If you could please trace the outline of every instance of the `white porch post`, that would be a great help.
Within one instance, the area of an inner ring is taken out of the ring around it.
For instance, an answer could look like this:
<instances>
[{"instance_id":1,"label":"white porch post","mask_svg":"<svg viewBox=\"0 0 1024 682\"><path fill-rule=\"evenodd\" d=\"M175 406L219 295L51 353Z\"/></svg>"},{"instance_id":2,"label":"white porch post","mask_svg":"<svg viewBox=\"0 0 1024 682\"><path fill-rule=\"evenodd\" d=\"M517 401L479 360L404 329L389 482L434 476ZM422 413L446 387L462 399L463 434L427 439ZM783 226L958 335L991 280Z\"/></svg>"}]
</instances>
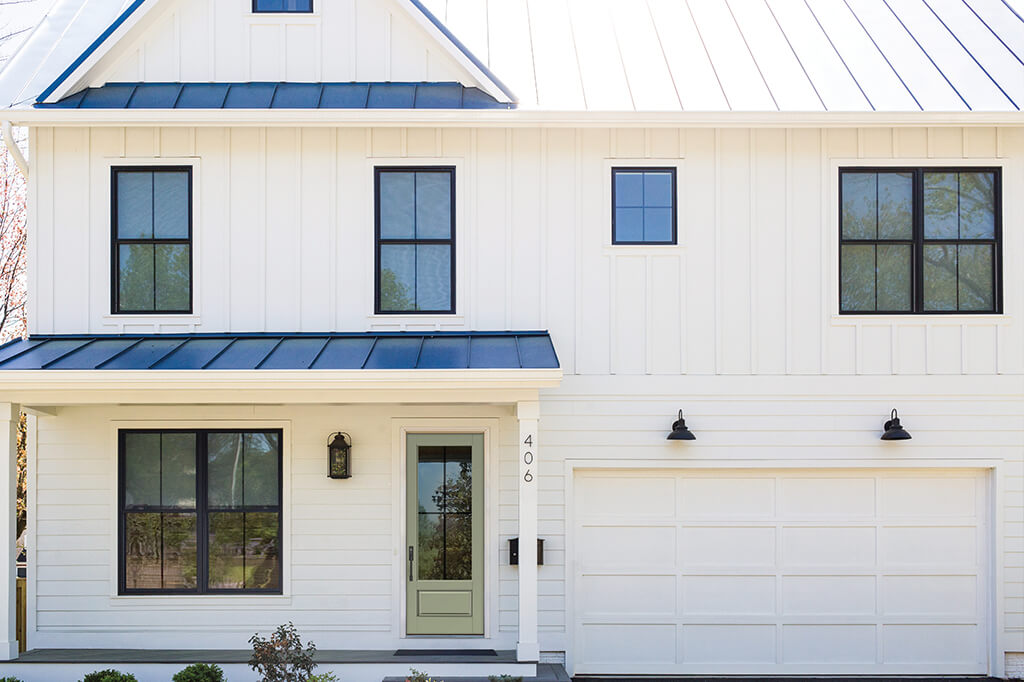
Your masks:
<instances>
[{"instance_id":1,"label":"white porch post","mask_svg":"<svg viewBox=\"0 0 1024 682\"><path fill-rule=\"evenodd\" d=\"M519 422L519 632L517 659L521 662L539 662L537 576L537 513L539 465L538 450L538 436L539 402L530 401L517 403L517 415Z\"/></svg>"},{"instance_id":2,"label":"white porch post","mask_svg":"<svg viewBox=\"0 0 1024 682\"><path fill-rule=\"evenodd\" d=\"M0 453L3 463L3 473L0 477L0 512L7 517L0 531L0 578L3 582L0 592L0 612L6 614L6 618L0 620L0 660L14 660L19 654L16 630L16 529L17 436L20 418L20 405L0 402L0 425L3 435Z\"/></svg>"}]
</instances>

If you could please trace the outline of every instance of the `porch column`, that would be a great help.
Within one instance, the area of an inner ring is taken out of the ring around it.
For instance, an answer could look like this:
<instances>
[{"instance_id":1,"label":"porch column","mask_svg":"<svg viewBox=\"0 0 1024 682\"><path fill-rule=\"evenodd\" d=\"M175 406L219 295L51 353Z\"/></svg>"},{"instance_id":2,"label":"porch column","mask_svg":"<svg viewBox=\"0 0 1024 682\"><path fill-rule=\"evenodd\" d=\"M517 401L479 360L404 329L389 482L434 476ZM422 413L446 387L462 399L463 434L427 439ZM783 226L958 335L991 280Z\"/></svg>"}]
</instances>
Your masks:
<instances>
[{"instance_id":1,"label":"porch column","mask_svg":"<svg viewBox=\"0 0 1024 682\"><path fill-rule=\"evenodd\" d=\"M0 529L0 579L2 583L0 590L0 613L6 614L6 618L0 618L0 660L14 660L19 654L16 630L16 526L17 439L20 416L20 405L0 402L0 459L4 464L0 478L0 512L7 517Z\"/></svg>"},{"instance_id":2,"label":"porch column","mask_svg":"<svg viewBox=\"0 0 1024 682\"><path fill-rule=\"evenodd\" d=\"M537 513L539 465L538 450L538 437L539 401L517 403L517 415L519 422L519 634L516 659L521 662L539 662L537 576Z\"/></svg>"}]
</instances>

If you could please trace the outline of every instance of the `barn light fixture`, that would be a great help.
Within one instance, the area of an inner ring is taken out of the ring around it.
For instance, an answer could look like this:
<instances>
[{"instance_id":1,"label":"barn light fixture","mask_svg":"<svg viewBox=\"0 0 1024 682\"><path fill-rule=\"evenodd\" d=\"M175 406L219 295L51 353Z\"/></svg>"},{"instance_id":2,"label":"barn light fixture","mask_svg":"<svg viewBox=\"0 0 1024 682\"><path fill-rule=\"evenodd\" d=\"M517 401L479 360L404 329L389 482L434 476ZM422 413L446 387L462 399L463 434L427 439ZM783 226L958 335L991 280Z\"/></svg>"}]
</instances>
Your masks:
<instances>
[{"instance_id":1,"label":"barn light fixture","mask_svg":"<svg viewBox=\"0 0 1024 682\"><path fill-rule=\"evenodd\" d=\"M351 437L346 433L339 432L332 434L329 438L328 446L329 452L329 477L333 479L346 479L351 478Z\"/></svg>"},{"instance_id":2,"label":"barn light fixture","mask_svg":"<svg viewBox=\"0 0 1024 682\"><path fill-rule=\"evenodd\" d=\"M894 408L891 413L891 418L884 425L884 432L880 440L908 440L912 438L910 434L903 428L898 417L897 410Z\"/></svg>"},{"instance_id":3,"label":"barn light fixture","mask_svg":"<svg viewBox=\"0 0 1024 682\"><path fill-rule=\"evenodd\" d=\"M690 441L696 439L695 435L687 428L682 410L679 410L678 419L673 423L671 432L666 439L671 440L681 440Z\"/></svg>"}]
</instances>

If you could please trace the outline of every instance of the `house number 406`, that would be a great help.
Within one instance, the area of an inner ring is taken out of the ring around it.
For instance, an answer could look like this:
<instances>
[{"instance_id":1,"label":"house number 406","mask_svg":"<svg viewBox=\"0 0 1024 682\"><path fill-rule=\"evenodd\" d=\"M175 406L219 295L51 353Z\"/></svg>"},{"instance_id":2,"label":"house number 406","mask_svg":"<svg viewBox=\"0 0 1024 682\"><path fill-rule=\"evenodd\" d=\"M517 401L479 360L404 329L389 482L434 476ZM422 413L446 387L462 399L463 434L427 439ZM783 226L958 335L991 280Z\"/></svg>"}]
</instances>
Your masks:
<instances>
[{"instance_id":1,"label":"house number 406","mask_svg":"<svg viewBox=\"0 0 1024 682\"><path fill-rule=\"evenodd\" d=\"M532 472L529 468L535 462L534 454L528 450L523 453L523 463L528 467L525 472L523 479L526 483L532 483L534 480L534 476ZM532 447L533 443L533 437L532 434L527 436L523 442L527 447Z\"/></svg>"}]
</instances>

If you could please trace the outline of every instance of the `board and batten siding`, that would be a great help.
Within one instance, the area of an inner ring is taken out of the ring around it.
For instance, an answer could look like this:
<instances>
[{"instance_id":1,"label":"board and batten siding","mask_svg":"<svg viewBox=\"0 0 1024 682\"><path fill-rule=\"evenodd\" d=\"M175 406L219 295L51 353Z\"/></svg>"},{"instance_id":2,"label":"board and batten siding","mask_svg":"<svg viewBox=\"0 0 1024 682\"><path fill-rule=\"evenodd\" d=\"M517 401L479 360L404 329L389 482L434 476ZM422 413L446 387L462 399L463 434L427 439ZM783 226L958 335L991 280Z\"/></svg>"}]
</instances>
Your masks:
<instances>
[{"instance_id":1,"label":"board and batten siding","mask_svg":"<svg viewBox=\"0 0 1024 682\"><path fill-rule=\"evenodd\" d=\"M1014 188L1024 186L1024 128L710 129L154 128L42 128L32 131L31 325L33 333L550 329L567 375L826 375L1022 374L1024 368L1024 208ZM836 163L881 164L895 159L908 164L1000 163L1004 168L1004 315L838 316ZM196 172L196 309L193 317L110 317L110 165L155 159L170 164L194 159ZM394 163L453 164L457 167L457 314L453 316L373 316L373 165ZM633 163L679 164L679 246L610 246L610 166Z\"/></svg>"}]
</instances>

